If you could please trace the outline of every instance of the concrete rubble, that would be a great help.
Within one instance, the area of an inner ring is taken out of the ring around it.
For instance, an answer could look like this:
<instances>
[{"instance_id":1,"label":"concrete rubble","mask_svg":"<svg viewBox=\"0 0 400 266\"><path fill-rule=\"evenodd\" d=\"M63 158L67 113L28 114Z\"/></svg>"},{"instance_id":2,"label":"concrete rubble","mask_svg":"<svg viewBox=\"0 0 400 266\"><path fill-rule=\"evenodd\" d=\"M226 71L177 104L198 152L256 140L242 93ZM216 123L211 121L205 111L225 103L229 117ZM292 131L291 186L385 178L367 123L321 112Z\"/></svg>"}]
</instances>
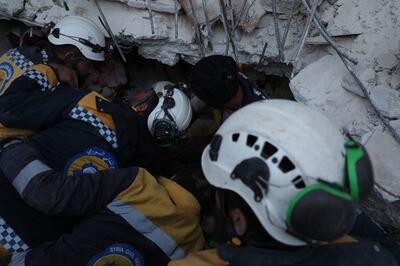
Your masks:
<instances>
[{"instance_id":1,"label":"concrete rubble","mask_svg":"<svg viewBox=\"0 0 400 266\"><path fill-rule=\"evenodd\" d=\"M299 0L293 5L293 0L278 1L277 12L280 34L283 35L293 7L294 14L284 48L286 61L294 66L290 86L296 100L321 110L346 132L354 136L367 146L370 155L373 159L377 186L384 200L392 203L400 198L400 146L382 125L364 95L335 52L322 37L313 25L306 39L306 44L297 62L292 62L307 20L307 15ZM400 0L321 0L316 13L341 50L348 54L358 62L353 68L365 86L373 102L400 135L400 21L398 17L400 10ZM125 49L136 46L140 55L149 59L155 59L164 64L172 66L183 60L192 64L201 58L200 45L204 46L205 54L234 54L221 20L219 1L209 0L192 0L195 16L188 0L179 0L177 4L172 0L152 0L152 15L155 31L152 35L150 24L150 18L146 1L136 0L105 0L100 3L112 29ZM228 0L227 16L229 27L236 29L231 32L239 63L254 65L259 63L265 43L267 43L263 64L257 68L267 74L291 76L285 70L289 65L281 64L282 68L268 66L269 62L282 63L277 59L278 51L273 16L272 0ZM52 0L34 0L16 1L0 0L2 8L13 14L42 23L52 21L56 22L63 16L75 14L85 16L100 24L98 18L99 14L93 0L67 0L70 11L66 11L64 7L55 5ZM195 29L198 25L201 36L197 36Z\"/></svg>"}]
</instances>

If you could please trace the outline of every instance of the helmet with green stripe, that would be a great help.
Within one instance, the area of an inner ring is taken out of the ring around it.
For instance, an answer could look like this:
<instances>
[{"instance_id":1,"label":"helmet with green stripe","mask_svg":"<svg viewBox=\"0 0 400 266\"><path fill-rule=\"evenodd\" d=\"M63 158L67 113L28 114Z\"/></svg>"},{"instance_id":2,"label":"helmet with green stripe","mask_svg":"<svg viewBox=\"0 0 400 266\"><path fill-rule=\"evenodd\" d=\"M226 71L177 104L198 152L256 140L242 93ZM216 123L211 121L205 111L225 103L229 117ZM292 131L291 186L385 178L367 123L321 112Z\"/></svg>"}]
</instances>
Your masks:
<instances>
[{"instance_id":1,"label":"helmet with green stripe","mask_svg":"<svg viewBox=\"0 0 400 266\"><path fill-rule=\"evenodd\" d=\"M209 146L204 150L202 158L202 167L207 180L216 187L235 192L246 201L266 231L277 240L288 245L298 246L317 241L331 241L339 238L349 232L355 220L358 202L366 197L373 187L373 178L371 162L364 148L352 139L347 140L333 124L321 113L300 103L282 100L267 100L246 106L229 117L217 132Z\"/></svg>"}]
</instances>

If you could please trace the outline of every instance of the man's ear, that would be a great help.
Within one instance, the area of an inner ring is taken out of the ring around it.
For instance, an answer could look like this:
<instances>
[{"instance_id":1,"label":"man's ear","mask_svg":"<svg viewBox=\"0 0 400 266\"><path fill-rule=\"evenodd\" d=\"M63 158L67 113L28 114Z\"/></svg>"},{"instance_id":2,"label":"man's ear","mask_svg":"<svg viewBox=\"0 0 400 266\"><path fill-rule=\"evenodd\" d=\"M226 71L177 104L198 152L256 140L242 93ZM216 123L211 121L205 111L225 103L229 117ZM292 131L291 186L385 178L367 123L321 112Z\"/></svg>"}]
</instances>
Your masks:
<instances>
[{"instance_id":1,"label":"man's ear","mask_svg":"<svg viewBox=\"0 0 400 266\"><path fill-rule=\"evenodd\" d=\"M229 215L234 226L236 232L238 236L243 236L247 231L247 222L245 216L241 210L237 208L236 208L229 210Z\"/></svg>"},{"instance_id":2,"label":"man's ear","mask_svg":"<svg viewBox=\"0 0 400 266\"><path fill-rule=\"evenodd\" d=\"M143 103L137 106L135 106L136 111L139 112L143 112L147 111L147 110L149 106L147 102L145 103Z\"/></svg>"},{"instance_id":3,"label":"man's ear","mask_svg":"<svg viewBox=\"0 0 400 266\"><path fill-rule=\"evenodd\" d=\"M75 57L75 53L73 51L69 51L64 54L60 56L60 59L65 62L67 62L73 58Z\"/></svg>"}]
</instances>

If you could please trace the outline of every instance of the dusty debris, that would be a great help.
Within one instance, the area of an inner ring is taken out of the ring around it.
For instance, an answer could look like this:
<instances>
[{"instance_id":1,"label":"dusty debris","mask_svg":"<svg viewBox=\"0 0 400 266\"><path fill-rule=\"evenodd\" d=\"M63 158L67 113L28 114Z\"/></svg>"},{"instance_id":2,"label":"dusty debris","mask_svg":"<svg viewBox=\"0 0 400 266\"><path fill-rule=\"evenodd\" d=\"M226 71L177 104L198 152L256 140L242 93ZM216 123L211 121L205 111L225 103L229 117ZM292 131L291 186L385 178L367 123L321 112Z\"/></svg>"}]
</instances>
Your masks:
<instances>
[{"instance_id":1,"label":"dusty debris","mask_svg":"<svg viewBox=\"0 0 400 266\"><path fill-rule=\"evenodd\" d=\"M342 81L341 86L348 91L354 93L359 96L364 98L366 97L354 79L354 77L349 73L343 77ZM376 85L375 71L373 69L369 68L365 69L366 68L357 71L360 79L368 89Z\"/></svg>"},{"instance_id":2,"label":"dusty debris","mask_svg":"<svg viewBox=\"0 0 400 266\"><path fill-rule=\"evenodd\" d=\"M151 1L151 7L153 11L158 12L174 14L175 12L175 5L174 0L158 0L156 1ZM113 0L113 1L125 3L127 6L139 9L148 9L147 3L141 0ZM178 11L182 8L178 5Z\"/></svg>"},{"instance_id":3,"label":"dusty debris","mask_svg":"<svg viewBox=\"0 0 400 266\"><path fill-rule=\"evenodd\" d=\"M380 85L382 86L377 86L370 90L371 100L372 98L373 102L382 113L386 117L391 119L400 118L400 92L393 90L388 86Z\"/></svg>"},{"instance_id":4,"label":"dusty debris","mask_svg":"<svg viewBox=\"0 0 400 266\"><path fill-rule=\"evenodd\" d=\"M398 61L396 57L393 53L386 53L381 55L376 58L377 68L380 69L392 70L396 65L397 67Z\"/></svg>"}]
</instances>

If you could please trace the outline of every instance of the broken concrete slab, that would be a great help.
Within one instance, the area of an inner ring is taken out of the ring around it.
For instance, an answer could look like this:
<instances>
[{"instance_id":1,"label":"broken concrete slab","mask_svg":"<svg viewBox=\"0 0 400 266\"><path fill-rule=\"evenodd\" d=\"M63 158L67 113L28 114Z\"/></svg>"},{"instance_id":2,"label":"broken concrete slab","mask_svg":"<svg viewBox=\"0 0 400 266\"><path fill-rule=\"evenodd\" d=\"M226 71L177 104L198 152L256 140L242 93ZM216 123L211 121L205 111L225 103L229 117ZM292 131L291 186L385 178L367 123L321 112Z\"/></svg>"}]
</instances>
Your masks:
<instances>
[{"instance_id":1,"label":"broken concrete slab","mask_svg":"<svg viewBox=\"0 0 400 266\"><path fill-rule=\"evenodd\" d=\"M355 80L353 76L349 73L347 74L346 74L342 81L341 86L348 91L353 93L361 97L367 97L365 96L362 90ZM367 89L376 86L375 71L371 68L364 69L366 68L356 71L356 73Z\"/></svg>"},{"instance_id":2,"label":"broken concrete slab","mask_svg":"<svg viewBox=\"0 0 400 266\"><path fill-rule=\"evenodd\" d=\"M376 183L386 191L391 194L395 195L396 197L400 197L400 181L399 176L400 170L399 155L398 151L400 148L400 144L396 143L389 133L380 126L375 128L372 135L368 141L365 145L370 157L373 164L374 175ZM385 196L385 193L381 193L390 201L393 201L393 196Z\"/></svg>"},{"instance_id":3,"label":"broken concrete slab","mask_svg":"<svg viewBox=\"0 0 400 266\"><path fill-rule=\"evenodd\" d=\"M397 67L395 71L393 72L391 76L390 85L392 89L400 89L400 67Z\"/></svg>"},{"instance_id":4,"label":"broken concrete slab","mask_svg":"<svg viewBox=\"0 0 400 266\"><path fill-rule=\"evenodd\" d=\"M366 100L342 88L341 84L344 76L348 74L347 69L343 67L343 64L337 56L327 55L326 56L311 64L306 67L291 80L290 87L296 100L312 106L316 107L325 113L340 128L344 128L353 123L365 124L369 122L368 104Z\"/></svg>"},{"instance_id":5,"label":"broken concrete slab","mask_svg":"<svg viewBox=\"0 0 400 266\"><path fill-rule=\"evenodd\" d=\"M397 66L398 65L398 61L396 57L393 53L384 53L386 54L379 55L376 59L377 68L379 69L383 69L390 70Z\"/></svg>"},{"instance_id":6,"label":"broken concrete slab","mask_svg":"<svg viewBox=\"0 0 400 266\"><path fill-rule=\"evenodd\" d=\"M387 86L380 85L373 88L369 90L371 100L376 107L385 117L393 119L400 118L400 92L394 90Z\"/></svg>"},{"instance_id":7,"label":"broken concrete slab","mask_svg":"<svg viewBox=\"0 0 400 266\"><path fill-rule=\"evenodd\" d=\"M390 121L390 125L394 128L396 132L400 135L400 119L398 120L394 120Z\"/></svg>"},{"instance_id":8,"label":"broken concrete slab","mask_svg":"<svg viewBox=\"0 0 400 266\"><path fill-rule=\"evenodd\" d=\"M155 0L151 1L151 7L152 11L166 13L174 14L175 12L175 0L158 0L154 1ZM127 6L139 9L144 9L148 9L147 3L142 0L111 0L113 1L125 3ZM176 8L178 12L181 8L180 4L178 2Z\"/></svg>"},{"instance_id":9,"label":"broken concrete slab","mask_svg":"<svg viewBox=\"0 0 400 266\"><path fill-rule=\"evenodd\" d=\"M7 0L0 0L0 11L4 11L8 14L13 16L17 15L23 11L25 5L25 1L23 0L15 0L11 1Z\"/></svg>"}]
</instances>

